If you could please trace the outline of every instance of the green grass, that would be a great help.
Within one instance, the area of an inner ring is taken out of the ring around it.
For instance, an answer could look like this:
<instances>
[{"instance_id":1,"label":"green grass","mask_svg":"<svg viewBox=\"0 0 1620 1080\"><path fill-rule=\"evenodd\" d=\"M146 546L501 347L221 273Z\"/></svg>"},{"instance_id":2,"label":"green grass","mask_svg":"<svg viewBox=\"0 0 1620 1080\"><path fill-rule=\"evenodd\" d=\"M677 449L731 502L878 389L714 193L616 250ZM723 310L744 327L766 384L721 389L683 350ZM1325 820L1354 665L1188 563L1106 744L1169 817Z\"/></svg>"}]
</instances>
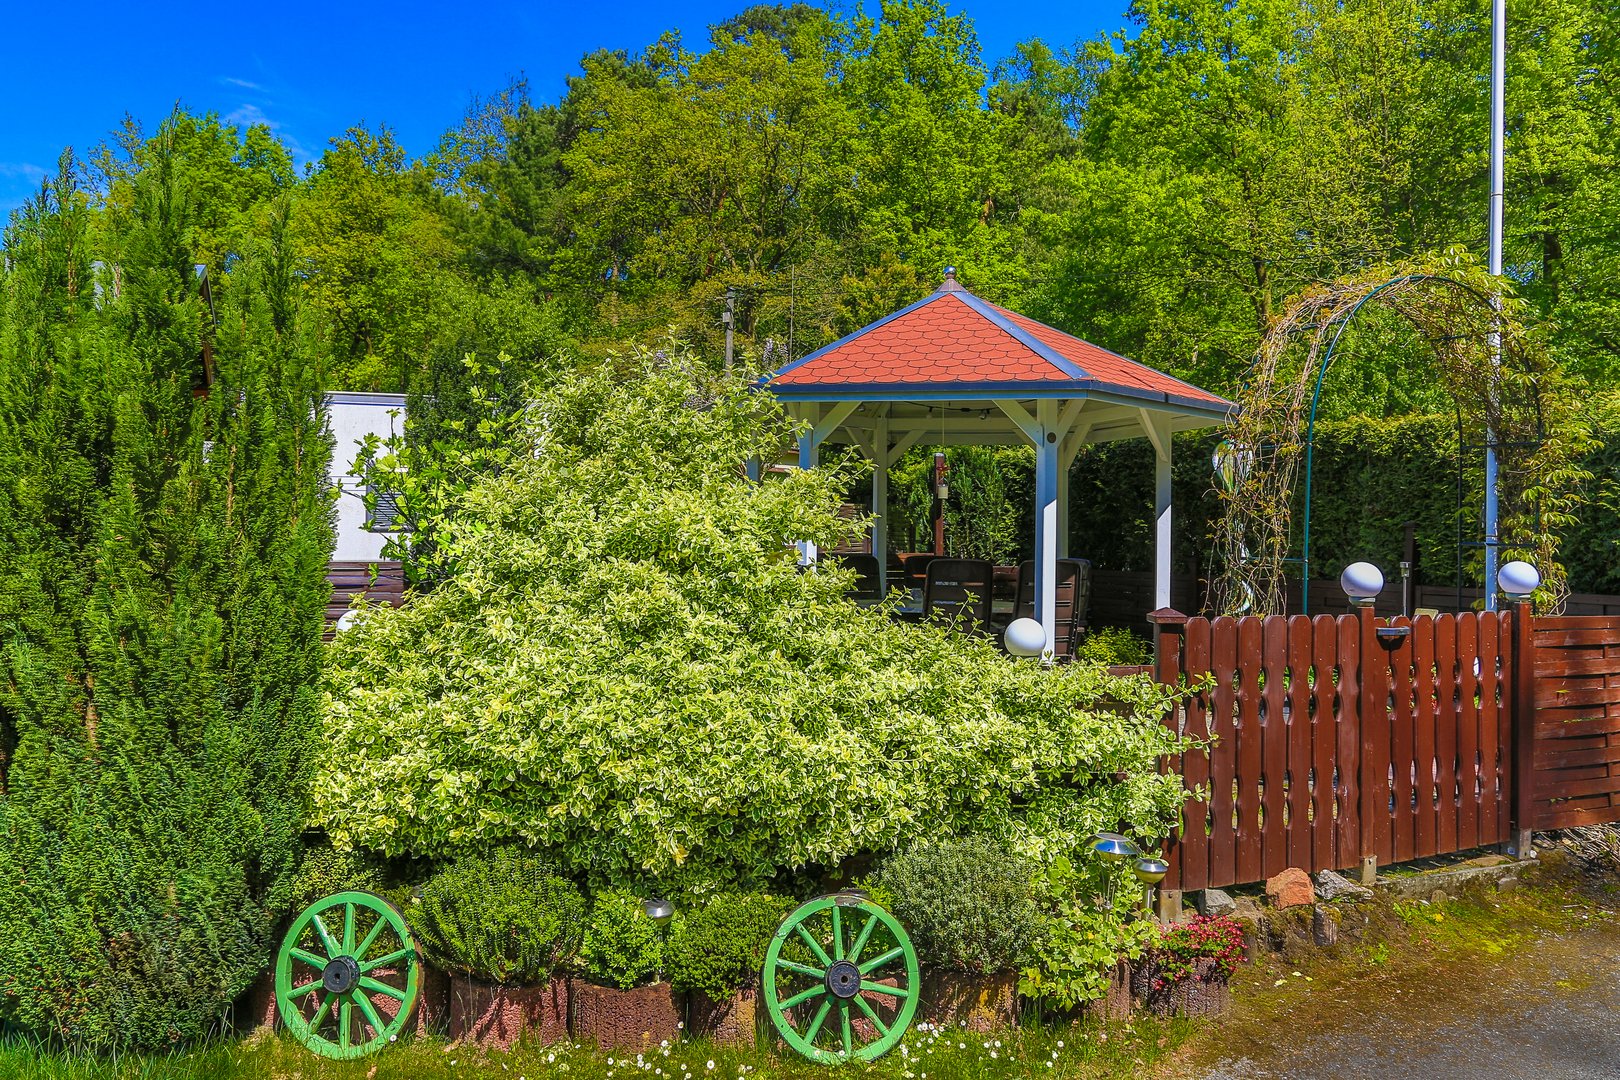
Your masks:
<instances>
[{"instance_id":1,"label":"green grass","mask_svg":"<svg viewBox=\"0 0 1620 1080\"><path fill-rule=\"evenodd\" d=\"M434 1039L403 1043L362 1062L337 1063L318 1059L284 1036L220 1043L177 1054L97 1060L46 1052L22 1042L0 1043L0 1076L18 1080L227 1080L262 1077L271 1080L450 1080L454 1078L525 1080L541 1077L571 1080L752 1080L769 1077L833 1080L856 1076L881 1080L993 1080L1004 1077L1060 1077L1072 1080L1136 1076L1179 1046L1194 1027L1189 1023L1137 1019L1130 1024L1033 1026L986 1035L951 1029L942 1032L915 1028L900 1047L876 1063L829 1068L759 1049L739 1050L696 1040L645 1053L602 1052L582 1045L521 1046L510 1052L487 1051Z\"/></svg>"}]
</instances>

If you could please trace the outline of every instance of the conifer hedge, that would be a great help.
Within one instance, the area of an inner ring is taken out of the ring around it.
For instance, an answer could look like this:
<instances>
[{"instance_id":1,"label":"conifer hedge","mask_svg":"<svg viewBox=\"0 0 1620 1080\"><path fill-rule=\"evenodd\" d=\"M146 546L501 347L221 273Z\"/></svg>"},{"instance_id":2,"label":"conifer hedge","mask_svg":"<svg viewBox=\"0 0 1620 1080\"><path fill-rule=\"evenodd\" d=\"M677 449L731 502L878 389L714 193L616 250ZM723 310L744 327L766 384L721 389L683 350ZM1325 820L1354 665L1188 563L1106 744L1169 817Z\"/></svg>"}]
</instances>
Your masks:
<instances>
[{"instance_id":1,"label":"conifer hedge","mask_svg":"<svg viewBox=\"0 0 1620 1080\"><path fill-rule=\"evenodd\" d=\"M192 200L160 135L133 181L95 209L66 169L11 222L0 279L0 942L0 1019L41 1037L81 1048L152 1047L192 1041L219 1026L233 1000L265 965L297 862L306 810L304 764L319 709L317 683L332 524L322 487L329 456L316 373L303 346L280 217L270 222L262 250L248 253L206 299L187 244Z\"/></svg>"}]
</instances>

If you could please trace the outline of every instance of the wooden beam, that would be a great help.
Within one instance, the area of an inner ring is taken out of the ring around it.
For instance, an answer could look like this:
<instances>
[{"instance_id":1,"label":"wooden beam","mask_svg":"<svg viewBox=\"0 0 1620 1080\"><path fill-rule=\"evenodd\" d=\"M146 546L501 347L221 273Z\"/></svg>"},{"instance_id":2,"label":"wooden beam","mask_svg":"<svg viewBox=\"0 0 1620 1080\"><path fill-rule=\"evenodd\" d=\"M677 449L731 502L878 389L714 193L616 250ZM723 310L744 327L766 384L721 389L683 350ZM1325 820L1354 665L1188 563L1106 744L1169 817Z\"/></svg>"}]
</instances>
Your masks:
<instances>
[{"instance_id":1,"label":"wooden beam","mask_svg":"<svg viewBox=\"0 0 1620 1080\"><path fill-rule=\"evenodd\" d=\"M1043 436L1042 427L1021 404L1014 400L1006 399L995 399L994 404L1033 442L1039 445Z\"/></svg>"},{"instance_id":2,"label":"wooden beam","mask_svg":"<svg viewBox=\"0 0 1620 1080\"><path fill-rule=\"evenodd\" d=\"M822 442L860 406L861 402L843 402L834 405L814 426L811 434L813 442L818 445Z\"/></svg>"}]
</instances>

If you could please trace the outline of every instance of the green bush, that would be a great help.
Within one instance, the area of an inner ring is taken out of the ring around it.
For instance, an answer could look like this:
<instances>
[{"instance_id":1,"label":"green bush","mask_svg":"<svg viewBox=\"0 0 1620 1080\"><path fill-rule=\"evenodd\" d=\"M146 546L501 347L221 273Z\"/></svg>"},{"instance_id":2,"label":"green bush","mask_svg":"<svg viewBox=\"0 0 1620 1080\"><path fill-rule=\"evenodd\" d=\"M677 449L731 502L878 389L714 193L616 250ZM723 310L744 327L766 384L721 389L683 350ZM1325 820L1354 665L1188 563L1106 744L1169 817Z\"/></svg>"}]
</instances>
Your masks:
<instances>
[{"instance_id":1,"label":"green bush","mask_svg":"<svg viewBox=\"0 0 1620 1080\"><path fill-rule=\"evenodd\" d=\"M850 528L838 513L854 465L839 464L748 482L744 462L773 458L794 430L771 396L685 373L702 365L683 355L626 359L617 371L585 372L534 399L534 445L517 436L500 474L473 483L435 534L450 577L403 607L377 610L331 645L326 761L314 779L315 814L339 845L442 859L469 847L516 842L554 857L561 871L594 887L641 888L648 881L689 894L763 888L780 876L891 851L937 833L987 832L1038 858L1079 849L1093 832L1121 821L1158 836L1177 820L1183 787L1157 763L1177 742L1160 720L1165 702L1150 680L1116 680L1094 665L1014 664L990 643L932 625L897 625L886 612L849 602L847 571L798 572L787 537L834 543Z\"/></svg>"},{"instance_id":2,"label":"green bush","mask_svg":"<svg viewBox=\"0 0 1620 1080\"><path fill-rule=\"evenodd\" d=\"M684 918L669 940L668 963L671 984L678 989L701 992L716 1000L757 982L768 944L782 920L795 906L793 901L775 895L752 893L724 893L713 897L699 909Z\"/></svg>"},{"instance_id":3,"label":"green bush","mask_svg":"<svg viewBox=\"0 0 1620 1080\"><path fill-rule=\"evenodd\" d=\"M291 885L289 911L299 911L319 899L340 891L360 890L381 894L387 886L386 877L375 861L362 853L351 851L338 851L328 846L316 846L308 849Z\"/></svg>"},{"instance_id":4,"label":"green bush","mask_svg":"<svg viewBox=\"0 0 1620 1080\"><path fill-rule=\"evenodd\" d=\"M987 837L975 836L920 844L885 861L878 880L891 899L890 908L908 931L924 965L978 975L1014 970L1025 958L1041 921L1031 882L1039 867Z\"/></svg>"},{"instance_id":5,"label":"green bush","mask_svg":"<svg viewBox=\"0 0 1620 1080\"><path fill-rule=\"evenodd\" d=\"M332 536L320 375L296 303L296 281L280 218L267 203L265 244L247 247L229 277L212 282L213 319L195 276L196 193L177 174L183 167L172 122L135 154L102 213L66 171L12 220L0 262L0 942L0 1025L85 1049L165 1048L205 1038L270 960L278 921L290 906L308 813L307 772L320 715L319 689ZM212 386L203 362L205 327L212 342Z\"/></svg>"},{"instance_id":6,"label":"green bush","mask_svg":"<svg viewBox=\"0 0 1620 1080\"><path fill-rule=\"evenodd\" d=\"M545 862L516 852L502 850L490 858L464 857L432 877L424 886L410 918L428 958L438 966L498 984L532 984L548 982L555 969L579 949L586 902L574 884L549 872Z\"/></svg>"},{"instance_id":7,"label":"green bush","mask_svg":"<svg viewBox=\"0 0 1620 1080\"><path fill-rule=\"evenodd\" d=\"M1124 628L1105 627L1087 631L1076 653L1076 659L1110 665L1144 665L1150 662L1153 648L1145 639Z\"/></svg>"},{"instance_id":8,"label":"green bush","mask_svg":"<svg viewBox=\"0 0 1620 1080\"><path fill-rule=\"evenodd\" d=\"M593 896L584 930L580 961L585 975L596 982L625 989L652 982L661 976L665 964L666 932L647 916L641 899L627 892L607 891Z\"/></svg>"}]
</instances>

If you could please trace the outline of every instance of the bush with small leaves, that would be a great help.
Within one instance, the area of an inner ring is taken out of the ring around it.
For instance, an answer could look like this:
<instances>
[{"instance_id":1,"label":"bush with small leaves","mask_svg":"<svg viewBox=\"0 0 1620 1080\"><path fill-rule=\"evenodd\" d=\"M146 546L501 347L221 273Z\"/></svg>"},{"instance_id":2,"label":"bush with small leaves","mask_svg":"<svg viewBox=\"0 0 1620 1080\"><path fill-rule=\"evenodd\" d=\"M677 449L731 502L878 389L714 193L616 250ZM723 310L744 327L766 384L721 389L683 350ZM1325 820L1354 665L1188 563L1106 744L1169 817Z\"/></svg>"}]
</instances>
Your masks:
<instances>
[{"instance_id":1,"label":"bush with small leaves","mask_svg":"<svg viewBox=\"0 0 1620 1080\"><path fill-rule=\"evenodd\" d=\"M580 962L586 976L595 982L625 990L655 981L662 975L665 962L666 932L647 915L641 899L627 892L607 891L592 898L580 952Z\"/></svg>"},{"instance_id":2,"label":"bush with small leaves","mask_svg":"<svg viewBox=\"0 0 1620 1080\"><path fill-rule=\"evenodd\" d=\"M791 900L765 893L724 893L713 897L703 906L684 918L670 939L668 953L669 980L676 989L701 992L716 1000L757 983L768 944L784 917L796 906Z\"/></svg>"},{"instance_id":3,"label":"bush with small leaves","mask_svg":"<svg viewBox=\"0 0 1620 1080\"><path fill-rule=\"evenodd\" d=\"M546 863L518 852L501 851L488 858L466 856L433 876L424 887L419 901L413 905L408 919L418 935L428 959L447 970L502 984L546 983L559 966L573 956L579 947L586 902L574 884L551 873Z\"/></svg>"},{"instance_id":4,"label":"bush with small leaves","mask_svg":"<svg viewBox=\"0 0 1620 1080\"><path fill-rule=\"evenodd\" d=\"M970 836L917 845L886 861L877 880L891 898L891 910L907 929L923 963L938 968L976 974L988 974L1015 969L1023 961L1040 925L1040 914L1031 883L1038 866L987 837Z\"/></svg>"}]
</instances>

